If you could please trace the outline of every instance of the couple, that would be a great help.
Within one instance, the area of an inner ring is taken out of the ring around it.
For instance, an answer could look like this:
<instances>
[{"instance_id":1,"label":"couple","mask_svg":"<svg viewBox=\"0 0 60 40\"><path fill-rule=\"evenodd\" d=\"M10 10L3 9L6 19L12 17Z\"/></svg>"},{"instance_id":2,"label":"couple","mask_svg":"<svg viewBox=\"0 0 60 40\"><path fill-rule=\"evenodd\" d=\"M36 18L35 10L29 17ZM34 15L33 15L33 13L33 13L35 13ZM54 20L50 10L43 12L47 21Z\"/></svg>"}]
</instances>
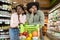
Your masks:
<instances>
[{"instance_id":1,"label":"couple","mask_svg":"<svg viewBox=\"0 0 60 40\"><path fill-rule=\"evenodd\" d=\"M16 6L16 8L17 14L16 12L11 15L11 19L9 32L10 36L10 40L19 40L18 34L19 34L18 24L22 23L23 24L27 21L29 25L35 24L33 25L39 24L43 26L44 26L44 13L43 12L39 10L39 3L37 2L31 2L27 4L27 9L28 13L27 11L26 13L24 9L23 6L20 5ZM42 30L40 30L41 34L41 40L43 38L42 35ZM25 12L26 14L25 16ZM41 28L42 28L42 27L41 26Z\"/></svg>"}]
</instances>

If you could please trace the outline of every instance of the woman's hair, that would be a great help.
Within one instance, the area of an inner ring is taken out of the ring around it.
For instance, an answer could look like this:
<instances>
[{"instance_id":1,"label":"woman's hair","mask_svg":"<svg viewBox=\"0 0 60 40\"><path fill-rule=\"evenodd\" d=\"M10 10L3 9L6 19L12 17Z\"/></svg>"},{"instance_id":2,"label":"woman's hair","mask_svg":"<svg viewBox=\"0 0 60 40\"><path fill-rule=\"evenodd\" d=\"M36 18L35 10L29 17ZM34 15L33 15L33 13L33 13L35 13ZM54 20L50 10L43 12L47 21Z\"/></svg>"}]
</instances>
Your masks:
<instances>
[{"instance_id":1,"label":"woman's hair","mask_svg":"<svg viewBox=\"0 0 60 40\"><path fill-rule=\"evenodd\" d=\"M17 11L17 7L21 7L24 12L24 9L23 5L17 5L16 8Z\"/></svg>"},{"instance_id":2,"label":"woman's hair","mask_svg":"<svg viewBox=\"0 0 60 40\"><path fill-rule=\"evenodd\" d=\"M30 12L29 10L32 6L36 6L38 11L39 9L39 3L37 2L31 2L27 4L27 11Z\"/></svg>"},{"instance_id":3,"label":"woman's hair","mask_svg":"<svg viewBox=\"0 0 60 40\"><path fill-rule=\"evenodd\" d=\"M12 7L12 10L16 10L15 6L13 9Z\"/></svg>"},{"instance_id":4,"label":"woman's hair","mask_svg":"<svg viewBox=\"0 0 60 40\"><path fill-rule=\"evenodd\" d=\"M12 14L12 10L13 10L17 11L16 10L15 6L14 8L12 8L11 12Z\"/></svg>"},{"instance_id":5,"label":"woman's hair","mask_svg":"<svg viewBox=\"0 0 60 40\"><path fill-rule=\"evenodd\" d=\"M17 5L16 7L16 11L17 11L17 7L21 7L24 12L23 14L26 14L24 8L22 4L21 5Z\"/></svg>"}]
</instances>

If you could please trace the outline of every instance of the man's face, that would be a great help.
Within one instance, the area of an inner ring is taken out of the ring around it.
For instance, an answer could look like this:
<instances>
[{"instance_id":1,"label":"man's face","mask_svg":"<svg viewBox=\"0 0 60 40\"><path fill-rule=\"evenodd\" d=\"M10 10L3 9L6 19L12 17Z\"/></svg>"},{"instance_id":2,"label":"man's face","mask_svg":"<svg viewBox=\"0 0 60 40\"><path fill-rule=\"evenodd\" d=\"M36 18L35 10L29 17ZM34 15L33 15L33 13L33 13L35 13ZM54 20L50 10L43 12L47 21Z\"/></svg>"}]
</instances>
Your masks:
<instances>
[{"instance_id":1,"label":"man's face","mask_svg":"<svg viewBox=\"0 0 60 40\"><path fill-rule=\"evenodd\" d=\"M35 10L33 11L37 11L37 7L35 5L31 7Z\"/></svg>"},{"instance_id":2,"label":"man's face","mask_svg":"<svg viewBox=\"0 0 60 40\"><path fill-rule=\"evenodd\" d=\"M21 7L19 5L17 8L17 13L19 14L23 11Z\"/></svg>"},{"instance_id":3,"label":"man's face","mask_svg":"<svg viewBox=\"0 0 60 40\"><path fill-rule=\"evenodd\" d=\"M37 11L37 7L35 5L33 6L28 10L31 12L35 13Z\"/></svg>"}]
</instances>

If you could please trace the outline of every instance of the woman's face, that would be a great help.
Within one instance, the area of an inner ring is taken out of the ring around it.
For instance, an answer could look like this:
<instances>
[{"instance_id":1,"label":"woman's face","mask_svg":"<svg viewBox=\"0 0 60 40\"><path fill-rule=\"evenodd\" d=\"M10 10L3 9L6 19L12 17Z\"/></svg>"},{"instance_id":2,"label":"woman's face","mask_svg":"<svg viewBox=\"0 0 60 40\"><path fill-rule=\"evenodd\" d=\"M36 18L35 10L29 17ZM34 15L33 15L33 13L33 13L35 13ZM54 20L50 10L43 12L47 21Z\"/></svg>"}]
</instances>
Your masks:
<instances>
[{"instance_id":1,"label":"woman's face","mask_svg":"<svg viewBox=\"0 0 60 40\"><path fill-rule=\"evenodd\" d=\"M22 9L19 5L17 8L17 13L20 14L24 11Z\"/></svg>"},{"instance_id":2,"label":"woman's face","mask_svg":"<svg viewBox=\"0 0 60 40\"><path fill-rule=\"evenodd\" d=\"M31 12L35 13L37 11L37 7L35 5L33 6L28 10Z\"/></svg>"}]
</instances>

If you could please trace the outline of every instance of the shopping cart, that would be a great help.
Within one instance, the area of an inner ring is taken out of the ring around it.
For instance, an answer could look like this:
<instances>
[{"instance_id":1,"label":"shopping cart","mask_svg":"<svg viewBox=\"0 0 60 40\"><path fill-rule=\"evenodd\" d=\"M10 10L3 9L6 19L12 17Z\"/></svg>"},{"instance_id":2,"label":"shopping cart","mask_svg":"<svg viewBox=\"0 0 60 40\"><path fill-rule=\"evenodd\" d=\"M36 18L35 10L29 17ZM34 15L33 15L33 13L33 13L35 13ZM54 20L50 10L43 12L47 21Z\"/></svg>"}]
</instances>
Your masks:
<instances>
[{"instance_id":1,"label":"shopping cart","mask_svg":"<svg viewBox=\"0 0 60 40\"><path fill-rule=\"evenodd\" d=\"M20 40L40 40L40 28L41 26L37 24L38 25L28 25L20 24L19 27L19 32L20 30L19 36Z\"/></svg>"}]
</instances>

